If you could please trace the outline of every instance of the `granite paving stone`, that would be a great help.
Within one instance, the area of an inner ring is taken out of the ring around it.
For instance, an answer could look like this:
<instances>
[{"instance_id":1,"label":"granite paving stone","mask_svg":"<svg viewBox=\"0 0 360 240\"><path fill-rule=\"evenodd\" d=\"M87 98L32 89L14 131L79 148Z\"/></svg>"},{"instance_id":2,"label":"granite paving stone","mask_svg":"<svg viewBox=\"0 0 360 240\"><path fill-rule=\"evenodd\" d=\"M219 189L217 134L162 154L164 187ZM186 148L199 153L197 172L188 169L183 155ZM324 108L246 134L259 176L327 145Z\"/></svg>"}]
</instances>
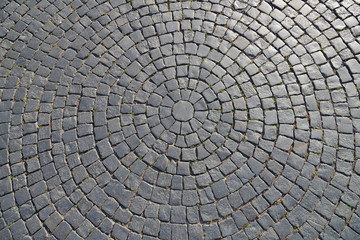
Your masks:
<instances>
[{"instance_id":1,"label":"granite paving stone","mask_svg":"<svg viewBox=\"0 0 360 240\"><path fill-rule=\"evenodd\" d=\"M360 3L356 0L223 0L181 1L147 0L40 0L3 0L0 4L0 239L250 239L360 239L360 109L359 93L360 85Z\"/></svg>"}]
</instances>

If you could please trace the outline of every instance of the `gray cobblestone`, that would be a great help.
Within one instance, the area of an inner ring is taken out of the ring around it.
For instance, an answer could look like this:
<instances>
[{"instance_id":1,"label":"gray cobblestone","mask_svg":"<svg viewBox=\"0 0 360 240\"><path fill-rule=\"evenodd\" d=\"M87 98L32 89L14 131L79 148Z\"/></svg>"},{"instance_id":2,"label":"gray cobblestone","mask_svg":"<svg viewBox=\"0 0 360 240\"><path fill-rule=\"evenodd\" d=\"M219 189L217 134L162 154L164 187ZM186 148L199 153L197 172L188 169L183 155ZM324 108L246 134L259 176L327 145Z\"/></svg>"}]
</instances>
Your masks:
<instances>
[{"instance_id":1,"label":"gray cobblestone","mask_svg":"<svg viewBox=\"0 0 360 240\"><path fill-rule=\"evenodd\" d=\"M359 52L358 4L354 1L248 1L244 0L188 2L136 1L87 1L6 1L0 4L0 159L0 239L110 239L315 239L357 239L359 235L359 149Z\"/></svg>"}]
</instances>

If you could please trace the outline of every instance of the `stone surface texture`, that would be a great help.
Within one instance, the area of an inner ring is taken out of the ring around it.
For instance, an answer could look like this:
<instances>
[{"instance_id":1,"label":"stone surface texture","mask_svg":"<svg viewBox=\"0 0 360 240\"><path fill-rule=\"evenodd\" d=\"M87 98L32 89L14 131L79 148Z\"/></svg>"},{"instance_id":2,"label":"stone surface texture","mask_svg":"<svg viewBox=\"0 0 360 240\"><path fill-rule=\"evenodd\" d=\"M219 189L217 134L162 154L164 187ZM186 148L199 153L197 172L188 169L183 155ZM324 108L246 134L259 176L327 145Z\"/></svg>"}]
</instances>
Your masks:
<instances>
[{"instance_id":1,"label":"stone surface texture","mask_svg":"<svg viewBox=\"0 0 360 240\"><path fill-rule=\"evenodd\" d=\"M182 1L145 0L1 0L0 5L0 239L119 239L169 239L173 240L214 239L348 239L360 239L360 98L360 0L226 0Z\"/></svg>"}]
</instances>

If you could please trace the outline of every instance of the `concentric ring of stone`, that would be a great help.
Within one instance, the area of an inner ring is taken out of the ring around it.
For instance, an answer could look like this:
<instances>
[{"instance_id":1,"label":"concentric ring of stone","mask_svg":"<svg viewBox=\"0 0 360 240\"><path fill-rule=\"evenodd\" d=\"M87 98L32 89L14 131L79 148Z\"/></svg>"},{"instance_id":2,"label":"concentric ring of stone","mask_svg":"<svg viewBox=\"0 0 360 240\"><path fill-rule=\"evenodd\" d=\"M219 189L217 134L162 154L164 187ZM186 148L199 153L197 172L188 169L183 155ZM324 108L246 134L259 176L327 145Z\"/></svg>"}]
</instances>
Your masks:
<instances>
[{"instance_id":1,"label":"concentric ring of stone","mask_svg":"<svg viewBox=\"0 0 360 240\"><path fill-rule=\"evenodd\" d=\"M191 1L136 0L127 1L18 0L0 2L0 239L206 239L358 239L360 212L359 202L360 190L360 103L359 99L360 75L360 7L357 1L310 0L242 1L234 0Z\"/></svg>"}]
</instances>

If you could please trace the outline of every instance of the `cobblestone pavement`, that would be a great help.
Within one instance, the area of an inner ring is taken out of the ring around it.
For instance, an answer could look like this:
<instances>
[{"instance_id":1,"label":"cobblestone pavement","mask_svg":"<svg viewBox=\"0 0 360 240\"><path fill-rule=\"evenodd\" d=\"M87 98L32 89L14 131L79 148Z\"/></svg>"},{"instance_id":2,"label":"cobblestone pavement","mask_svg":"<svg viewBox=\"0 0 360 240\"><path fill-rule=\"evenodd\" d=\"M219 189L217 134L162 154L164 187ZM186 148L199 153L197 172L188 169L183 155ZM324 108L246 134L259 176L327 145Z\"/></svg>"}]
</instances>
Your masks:
<instances>
[{"instance_id":1,"label":"cobblestone pavement","mask_svg":"<svg viewBox=\"0 0 360 240\"><path fill-rule=\"evenodd\" d=\"M223 0L168 2L163 0L10 0L2 0L0 7L0 239L174 239L331 239L360 239L360 116L359 88L360 84L360 4L358 0L301 0L245 1Z\"/></svg>"}]
</instances>

